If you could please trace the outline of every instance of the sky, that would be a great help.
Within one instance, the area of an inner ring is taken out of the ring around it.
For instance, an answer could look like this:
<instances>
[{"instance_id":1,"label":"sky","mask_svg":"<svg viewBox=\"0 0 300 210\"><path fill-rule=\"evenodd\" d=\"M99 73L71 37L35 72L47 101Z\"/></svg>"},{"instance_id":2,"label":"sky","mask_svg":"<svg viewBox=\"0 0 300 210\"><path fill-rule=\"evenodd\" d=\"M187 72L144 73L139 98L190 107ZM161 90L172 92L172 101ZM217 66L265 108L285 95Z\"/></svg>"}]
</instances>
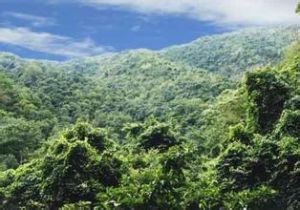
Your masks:
<instances>
[{"instance_id":1,"label":"sky","mask_svg":"<svg viewBox=\"0 0 300 210\"><path fill-rule=\"evenodd\" d=\"M156 50L166 47L190 42L202 36L222 33L240 29L244 27L279 25L300 23L300 17L294 13L298 0L0 0L0 51L9 52L28 58L56 60L65 60L80 57L99 55L104 53L117 52L131 49L144 48Z\"/></svg>"}]
</instances>

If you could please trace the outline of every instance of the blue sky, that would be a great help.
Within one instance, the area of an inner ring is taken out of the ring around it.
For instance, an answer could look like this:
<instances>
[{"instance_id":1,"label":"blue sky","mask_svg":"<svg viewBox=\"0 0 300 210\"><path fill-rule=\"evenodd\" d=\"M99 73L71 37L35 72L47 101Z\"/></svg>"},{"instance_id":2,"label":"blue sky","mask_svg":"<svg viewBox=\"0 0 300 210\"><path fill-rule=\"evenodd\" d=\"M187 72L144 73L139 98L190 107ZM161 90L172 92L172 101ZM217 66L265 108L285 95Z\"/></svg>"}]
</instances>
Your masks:
<instances>
[{"instance_id":1,"label":"blue sky","mask_svg":"<svg viewBox=\"0 0 300 210\"><path fill-rule=\"evenodd\" d=\"M300 23L299 17L293 13L297 0L253 0L249 1L239 0L112 0L10 0L0 0L0 51L12 52L23 57L59 60L63 60L76 57L97 55L108 52L116 52L124 50L140 48L159 49L172 45L186 43L202 36L221 33L234 30L242 27Z\"/></svg>"}]
</instances>

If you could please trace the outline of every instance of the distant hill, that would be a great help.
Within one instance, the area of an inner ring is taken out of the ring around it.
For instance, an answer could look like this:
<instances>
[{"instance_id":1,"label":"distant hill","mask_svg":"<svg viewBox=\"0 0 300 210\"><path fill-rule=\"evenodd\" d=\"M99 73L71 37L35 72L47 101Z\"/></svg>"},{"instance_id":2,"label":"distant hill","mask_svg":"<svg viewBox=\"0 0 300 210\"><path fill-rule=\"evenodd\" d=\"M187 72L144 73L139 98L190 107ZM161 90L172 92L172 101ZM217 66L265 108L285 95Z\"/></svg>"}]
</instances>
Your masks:
<instances>
[{"instance_id":1,"label":"distant hill","mask_svg":"<svg viewBox=\"0 0 300 210\"><path fill-rule=\"evenodd\" d=\"M88 71L95 70L103 62L108 62L110 58L114 60L114 63L117 63L119 58L128 53L128 55L134 53L135 55L141 52L156 54L161 58L192 67L207 70L211 72L219 73L223 75L238 78L246 71L252 68L260 67L268 65L273 65L277 63L282 59L285 49L300 38L300 26L296 25L286 26L267 27L242 29L235 32L218 35L208 36L202 37L190 43L168 47L160 51L140 50L133 50L125 52L102 55L94 57L76 59L66 62L66 63L74 69L74 65L76 70ZM145 54L141 53L140 57Z\"/></svg>"},{"instance_id":2,"label":"distant hill","mask_svg":"<svg viewBox=\"0 0 300 210\"><path fill-rule=\"evenodd\" d=\"M54 62L27 60L8 54L0 54L0 71L12 81L12 90L17 96L6 96L15 99L12 105L2 107L3 110L17 116L22 116L29 120L52 120L45 122L49 136L57 126L64 127L74 123L79 119L91 122L97 126L114 128L119 134L123 133L120 128L126 123L137 121L142 121L152 115L163 121L173 118L177 119L180 130L185 134L190 133L192 127L201 124L201 120L197 117L222 91L236 87L236 83L222 76L211 73L205 70L174 62L167 59L153 51L143 50L126 52L97 57L78 59L60 63ZM48 110L45 118L45 110Z\"/></svg>"},{"instance_id":3,"label":"distant hill","mask_svg":"<svg viewBox=\"0 0 300 210\"><path fill-rule=\"evenodd\" d=\"M261 27L241 29L234 32L202 37L192 42L182 45L177 45L165 48L159 51L143 50L133 50L116 53L110 53L92 57L78 58L63 62L51 62L44 60L39 60L40 63L50 63L65 67L72 71L79 71L90 72L97 69L103 63L113 59L116 64L118 58L122 57L121 55L130 54L134 53L135 55L140 53L142 57L146 52L156 54L161 58L192 67L220 73L227 75L233 75L240 74L250 68L274 64L281 60L285 50L289 46L300 38L300 25L291 25L289 26ZM29 61L9 53L0 53L0 63L9 62L5 64L7 67L11 61L16 61L20 62Z\"/></svg>"},{"instance_id":4,"label":"distant hill","mask_svg":"<svg viewBox=\"0 0 300 210\"><path fill-rule=\"evenodd\" d=\"M277 63L282 58L283 52L290 44L299 39L300 31L300 26L279 26L281 27L258 28L245 29L230 33L226 33L222 35L208 36L200 38L194 42L179 46L174 46L163 50L159 53L173 61L180 62L195 67L200 68L230 76L240 75L250 68L263 66Z\"/></svg>"}]
</instances>

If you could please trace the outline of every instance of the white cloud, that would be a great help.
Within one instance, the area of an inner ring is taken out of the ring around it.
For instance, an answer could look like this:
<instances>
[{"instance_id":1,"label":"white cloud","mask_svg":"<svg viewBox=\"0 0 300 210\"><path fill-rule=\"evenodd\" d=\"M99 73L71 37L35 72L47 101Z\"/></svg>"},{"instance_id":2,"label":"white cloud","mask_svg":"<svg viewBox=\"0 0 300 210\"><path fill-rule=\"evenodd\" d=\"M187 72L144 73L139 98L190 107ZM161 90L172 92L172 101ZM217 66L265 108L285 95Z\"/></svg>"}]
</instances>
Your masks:
<instances>
[{"instance_id":1,"label":"white cloud","mask_svg":"<svg viewBox=\"0 0 300 210\"><path fill-rule=\"evenodd\" d=\"M283 24L287 24L300 23L300 17L295 14L295 8L298 0L76 0L84 4L91 5L96 7L111 6L133 10L142 13L166 14L185 15L199 20L208 21L218 24L233 25L260 25Z\"/></svg>"},{"instance_id":2,"label":"white cloud","mask_svg":"<svg viewBox=\"0 0 300 210\"><path fill-rule=\"evenodd\" d=\"M45 17L28 14L23 13L11 12L4 12L2 15L6 17L11 17L17 19L23 20L28 22L31 26L38 27L49 26L56 25L56 21L52 18Z\"/></svg>"},{"instance_id":3,"label":"white cloud","mask_svg":"<svg viewBox=\"0 0 300 210\"><path fill-rule=\"evenodd\" d=\"M61 36L43 32L42 33L34 32L27 28L17 27L19 28L0 28L0 43L9 44L20 47L35 51L56 55L59 55L67 57L74 57L87 56L99 54L113 49L111 47L97 46L92 40L88 39L77 41L69 37Z\"/></svg>"}]
</instances>

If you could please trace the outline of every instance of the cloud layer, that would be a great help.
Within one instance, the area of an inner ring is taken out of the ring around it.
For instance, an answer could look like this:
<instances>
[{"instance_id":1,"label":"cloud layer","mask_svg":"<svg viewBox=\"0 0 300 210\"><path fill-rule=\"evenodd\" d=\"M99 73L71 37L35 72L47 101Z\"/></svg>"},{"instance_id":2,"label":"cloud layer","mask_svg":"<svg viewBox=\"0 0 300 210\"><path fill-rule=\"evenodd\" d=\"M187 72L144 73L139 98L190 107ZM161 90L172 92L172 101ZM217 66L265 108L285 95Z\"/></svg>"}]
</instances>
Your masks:
<instances>
[{"instance_id":1,"label":"cloud layer","mask_svg":"<svg viewBox=\"0 0 300 210\"><path fill-rule=\"evenodd\" d=\"M45 17L28 14L23 13L11 12L5 12L2 14L4 17L8 17L21 20L28 22L31 26L36 27L52 26L57 24L55 20L54 19Z\"/></svg>"},{"instance_id":2,"label":"cloud layer","mask_svg":"<svg viewBox=\"0 0 300 210\"><path fill-rule=\"evenodd\" d=\"M103 6L114 6L144 13L185 15L203 21L210 21L217 24L234 25L246 25L244 26L257 25L286 24L300 23L300 18L295 13L295 8L298 0L76 0L84 4L91 5L97 7L103 8Z\"/></svg>"},{"instance_id":3,"label":"cloud layer","mask_svg":"<svg viewBox=\"0 0 300 210\"><path fill-rule=\"evenodd\" d=\"M112 49L109 47L105 47L96 45L92 40L88 39L83 40L79 41L73 39L73 38L62 36L52 34L43 32L43 33L34 32L28 28L19 27L17 28L0 28L0 43L9 44L20 47L35 51L40 52L68 57L72 57L87 56L103 53Z\"/></svg>"}]
</instances>

